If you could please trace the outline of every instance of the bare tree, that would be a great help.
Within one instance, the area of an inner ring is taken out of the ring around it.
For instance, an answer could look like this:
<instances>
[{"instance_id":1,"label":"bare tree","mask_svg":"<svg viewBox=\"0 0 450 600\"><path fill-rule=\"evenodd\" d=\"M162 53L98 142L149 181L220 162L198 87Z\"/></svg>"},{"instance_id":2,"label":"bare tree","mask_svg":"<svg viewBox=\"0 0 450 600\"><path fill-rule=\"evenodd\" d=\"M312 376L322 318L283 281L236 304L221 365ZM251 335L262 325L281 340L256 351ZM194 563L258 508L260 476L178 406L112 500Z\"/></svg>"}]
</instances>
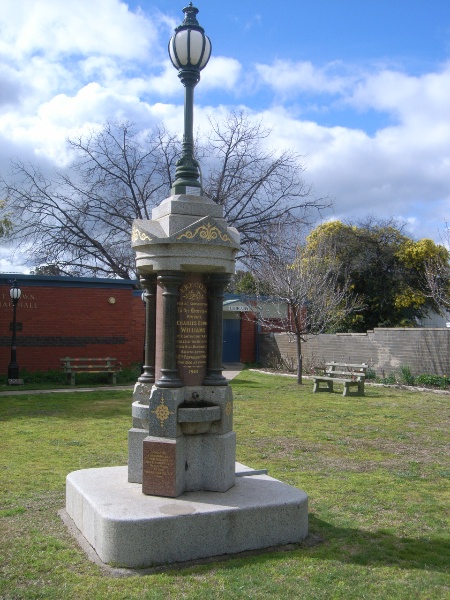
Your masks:
<instances>
[{"instance_id":1,"label":"bare tree","mask_svg":"<svg viewBox=\"0 0 450 600\"><path fill-rule=\"evenodd\" d=\"M134 257L130 248L130 232L134 218L150 219L151 211L171 185L170 174L173 169L176 153L175 139L162 128L146 134L136 134L131 124L108 124L100 131L69 141L69 145L76 154L76 158L69 171L55 171L53 178L46 177L38 167L20 162L14 162L10 180L4 183L8 204L13 210L18 223L14 239L25 244L29 256L36 266L51 266L68 275L113 275L127 279L134 275Z\"/></svg>"},{"instance_id":2,"label":"bare tree","mask_svg":"<svg viewBox=\"0 0 450 600\"><path fill-rule=\"evenodd\" d=\"M134 256L130 248L130 235L133 219L151 219L151 210L167 196L171 187L176 159L181 147L176 137L161 127L149 132L139 132L129 123L107 123L103 129L68 141L75 158L71 166L48 177L36 166L15 161L9 180L3 182L7 201L17 221L14 241L24 244L34 266L50 268L69 275L116 276L126 278L135 276ZM277 154L266 149L268 132L259 125L254 125L242 114L233 114L222 124L211 119L213 133L198 143L198 154L205 158L204 193L223 206L229 224L238 228L241 234L242 248L241 259L262 255L261 238L275 224L301 222L309 210L319 209L327 203L312 198L302 179L303 167L298 156L288 152Z\"/></svg>"},{"instance_id":3,"label":"bare tree","mask_svg":"<svg viewBox=\"0 0 450 600\"><path fill-rule=\"evenodd\" d=\"M449 262L450 258L450 230L449 225L446 221L444 230L441 236L443 245L436 247L440 250L428 258L425 262L425 284L424 288L428 291L428 295L434 302L438 312L443 315L450 311L450 266Z\"/></svg>"},{"instance_id":4,"label":"bare tree","mask_svg":"<svg viewBox=\"0 0 450 600\"><path fill-rule=\"evenodd\" d=\"M0 237L6 237L10 235L12 231L12 223L10 219L10 215L3 211L5 203L4 201L0 201Z\"/></svg>"},{"instance_id":5,"label":"bare tree","mask_svg":"<svg viewBox=\"0 0 450 600\"><path fill-rule=\"evenodd\" d=\"M443 266L433 261L429 261L426 266L426 281L430 296L437 305L438 311L441 315L445 315L450 309L450 289L448 268L444 270Z\"/></svg>"},{"instance_id":6,"label":"bare tree","mask_svg":"<svg viewBox=\"0 0 450 600\"><path fill-rule=\"evenodd\" d=\"M258 263L255 268L256 278L269 294L265 301L269 301L273 307L271 317L266 317L262 311L256 311L259 322L291 336L295 339L297 359L297 383L302 384L302 344L309 336L332 330L346 315L362 308L357 298L351 293L348 280L341 277L337 271L328 247L326 257L317 247L313 255L296 233L281 227L275 234L270 236L270 243L265 245L266 259ZM285 241L290 239L290 247ZM280 241L274 245L275 239ZM274 321L274 311L277 316Z\"/></svg>"},{"instance_id":7,"label":"bare tree","mask_svg":"<svg viewBox=\"0 0 450 600\"><path fill-rule=\"evenodd\" d=\"M329 206L328 199L318 199L313 197L311 187L306 185L302 177L305 168L301 156L289 150L278 152L268 148L267 141L270 136L271 130L263 128L261 122L252 123L246 114L233 112L222 122L210 118L211 131L204 146L199 149L202 155L208 158L208 171L204 179L203 185L206 195L224 207L224 215L229 224L237 228L241 235L242 254L241 259L245 263L264 255L265 250L260 241L266 239L271 231L276 231L275 224L279 227L286 225L301 227L311 216L311 210L315 212Z\"/></svg>"}]
</instances>

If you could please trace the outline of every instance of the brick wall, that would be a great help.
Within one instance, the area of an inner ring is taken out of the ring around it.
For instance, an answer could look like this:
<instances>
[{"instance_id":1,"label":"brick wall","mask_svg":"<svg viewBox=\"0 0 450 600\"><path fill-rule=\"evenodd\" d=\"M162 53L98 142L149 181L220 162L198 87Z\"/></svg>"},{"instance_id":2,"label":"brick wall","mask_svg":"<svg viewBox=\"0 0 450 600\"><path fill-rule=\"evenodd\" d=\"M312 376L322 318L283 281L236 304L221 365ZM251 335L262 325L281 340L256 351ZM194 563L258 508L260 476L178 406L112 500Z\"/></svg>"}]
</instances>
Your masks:
<instances>
[{"instance_id":1,"label":"brick wall","mask_svg":"<svg viewBox=\"0 0 450 600\"><path fill-rule=\"evenodd\" d=\"M126 366L143 361L145 326L145 309L141 299L141 292L135 288L136 282L119 280L18 275L0 275L0 374L6 375L10 361L11 347L11 333L10 326L13 316L13 310L9 295L12 279L16 278L22 291L22 296L17 306L17 321L21 328L17 335L17 359L20 369L25 368L30 371L56 369L61 369L60 359L66 356L96 358L112 356ZM256 328L253 313L243 313L241 323L240 352L241 362L255 362Z\"/></svg>"},{"instance_id":2,"label":"brick wall","mask_svg":"<svg viewBox=\"0 0 450 600\"><path fill-rule=\"evenodd\" d=\"M31 280L19 280L22 296L17 306L17 322L22 325L17 334L17 358L19 367L34 370L59 369L61 357L101 357L112 356L126 365L141 361L143 352L145 311L139 293L134 293L132 285L107 287L103 284L90 281L75 287L59 285L61 277L52 285L44 280L41 286L37 280L31 286ZM9 295L10 283L0 282L0 373L6 374L10 358L11 334L10 326L13 310Z\"/></svg>"},{"instance_id":3,"label":"brick wall","mask_svg":"<svg viewBox=\"0 0 450 600\"><path fill-rule=\"evenodd\" d=\"M442 375L450 375L450 329L444 328L426 329L378 328L363 334L324 334L313 336L302 345L305 370L332 360L340 362L366 362L380 376L386 376L395 372L402 366L408 366L414 374L428 373ZM296 347L287 334L263 333L260 337L260 361L266 365L275 359L284 358L291 364L296 365Z\"/></svg>"}]
</instances>

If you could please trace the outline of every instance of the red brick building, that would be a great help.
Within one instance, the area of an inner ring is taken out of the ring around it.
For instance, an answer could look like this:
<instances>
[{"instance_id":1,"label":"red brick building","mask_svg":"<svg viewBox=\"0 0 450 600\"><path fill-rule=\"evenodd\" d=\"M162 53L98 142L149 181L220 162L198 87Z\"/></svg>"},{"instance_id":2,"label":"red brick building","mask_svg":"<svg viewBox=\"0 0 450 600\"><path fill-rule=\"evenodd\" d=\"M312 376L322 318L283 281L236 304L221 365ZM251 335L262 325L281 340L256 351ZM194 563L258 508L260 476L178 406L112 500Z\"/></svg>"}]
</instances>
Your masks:
<instances>
[{"instance_id":1,"label":"red brick building","mask_svg":"<svg viewBox=\"0 0 450 600\"><path fill-rule=\"evenodd\" d=\"M145 323L145 311L138 282L130 280L75 277L67 277L13 274L0 274L0 374L6 374L10 360L13 308L9 293L14 278L23 292L17 306L17 360L20 367L31 371L61 368L60 359L64 357L114 357L125 366L142 362L143 358ZM234 321L232 336L227 338L228 329L224 326L224 348L232 349L232 361L251 362L256 361L256 324L246 306L235 296L230 296L224 304L224 321ZM226 310L234 303L238 310ZM245 312L241 312L238 308L244 308Z\"/></svg>"}]
</instances>

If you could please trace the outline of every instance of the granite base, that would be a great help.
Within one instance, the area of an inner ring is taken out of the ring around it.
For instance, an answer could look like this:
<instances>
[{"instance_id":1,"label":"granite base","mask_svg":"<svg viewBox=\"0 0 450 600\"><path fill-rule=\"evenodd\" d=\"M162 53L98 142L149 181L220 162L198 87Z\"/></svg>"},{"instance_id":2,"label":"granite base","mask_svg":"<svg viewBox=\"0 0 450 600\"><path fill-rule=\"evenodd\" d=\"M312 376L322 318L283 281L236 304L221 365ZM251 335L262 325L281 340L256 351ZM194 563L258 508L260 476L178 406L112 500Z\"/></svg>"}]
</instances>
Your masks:
<instances>
[{"instance_id":1,"label":"granite base","mask_svg":"<svg viewBox=\"0 0 450 600\"><path fill-rule=\"evenodd\" d=\"M308 535L308 517L307 496L304 492L263 474L254 474L249 468L237 463L235 485L226 492L186 492L177 498L168 498L144 495L140 484L127 482L127 466L90 469L72 472L67 476L66 495L66 511L80 532L104 563L131 568L140 568L228 554L299 542Z\"/></svg>"}]
</instances>

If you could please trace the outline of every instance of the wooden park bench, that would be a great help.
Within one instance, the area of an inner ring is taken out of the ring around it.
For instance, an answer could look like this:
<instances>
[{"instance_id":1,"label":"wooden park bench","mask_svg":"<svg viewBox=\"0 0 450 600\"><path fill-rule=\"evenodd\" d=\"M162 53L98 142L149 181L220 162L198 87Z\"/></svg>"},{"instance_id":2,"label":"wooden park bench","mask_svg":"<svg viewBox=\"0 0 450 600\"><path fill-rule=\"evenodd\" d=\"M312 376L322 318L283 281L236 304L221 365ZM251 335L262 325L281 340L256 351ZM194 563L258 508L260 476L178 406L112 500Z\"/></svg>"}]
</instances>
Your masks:
<instances>
[{"instance_id":1,"label":"wooden park bench","mask_svg":"<svg viewBox=\"0 0 450 600\"><path fill-rule=\"evenodd\" d=\"M81 372L86 373L108 373L110 383L116 386L116 374L121 371L121 363L115 358L108 357L104 358L74 358L66 357L61 359L63 370L67 374L67 378L71 385L75 385L76 374Z\"/></svg>"},{"instance_id":2,"label":"wooden park bench","mask_svg":"<svg viewBox=\"0 0 450 600\"><path fill-rule=\"evenodd\" d=\"M366 372L368 368L368 364L352 364L344 363L330 362L325 364L323 375L316 375L313 377L314 381L313 393L320 392L333 392L333 387L334 383L341 383L344 385L343 396L348 396L350 393L350 387L357 387L357 391L351 395L364 396L364 387ZM325 388L319 386L322 382L326 384Z\"/></svg>"}]
</instances>

